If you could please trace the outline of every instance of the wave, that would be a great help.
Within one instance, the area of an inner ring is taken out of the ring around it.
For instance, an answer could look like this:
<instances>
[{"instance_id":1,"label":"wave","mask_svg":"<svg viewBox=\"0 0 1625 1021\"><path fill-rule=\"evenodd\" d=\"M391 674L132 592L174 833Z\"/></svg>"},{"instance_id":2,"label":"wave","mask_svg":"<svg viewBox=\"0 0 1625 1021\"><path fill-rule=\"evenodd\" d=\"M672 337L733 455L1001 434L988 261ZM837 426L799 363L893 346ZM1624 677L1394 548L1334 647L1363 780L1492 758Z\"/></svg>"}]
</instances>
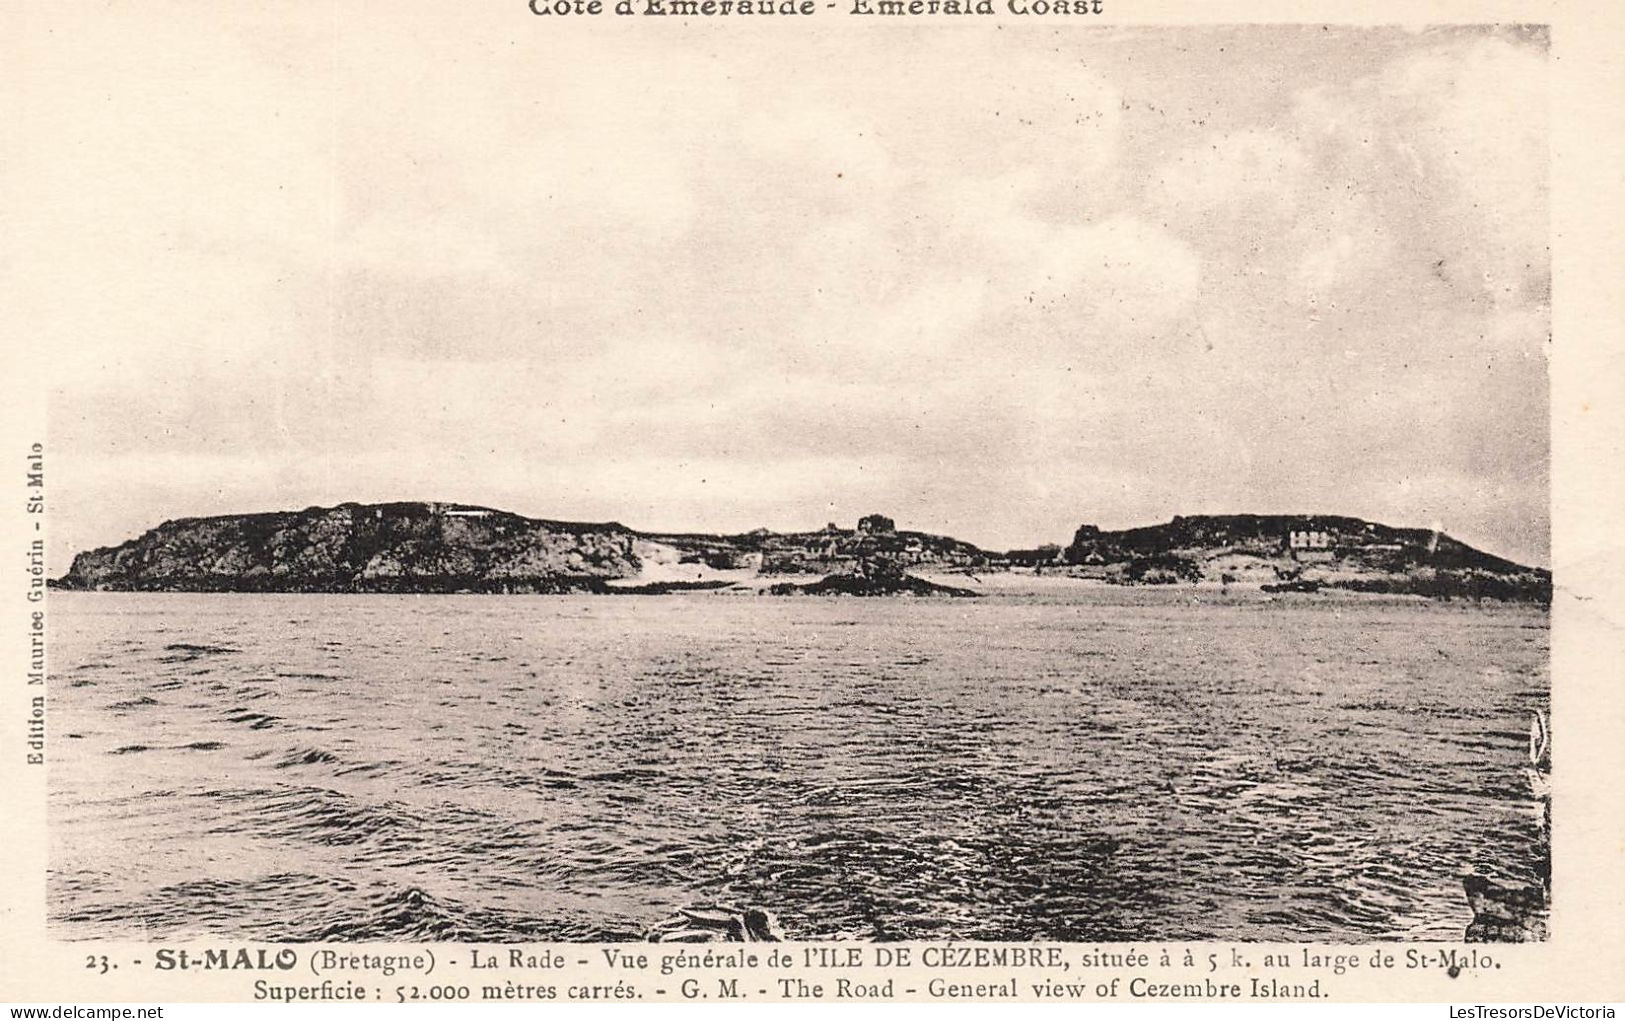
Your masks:
<instances>
[{"instance_id":1,"label":"wave","mask_svg":"<svg viewBox=\"0 0 1625 1021\"><path fill-rule=\"evenodd\" d=\"M163 651L170 654L158 657L160 662L173 664L174 663L190 662L204 657L228 655L241 652L238 648L220 645L181 643L171 643L163 646Z\"/></svg>"}]
</instances>

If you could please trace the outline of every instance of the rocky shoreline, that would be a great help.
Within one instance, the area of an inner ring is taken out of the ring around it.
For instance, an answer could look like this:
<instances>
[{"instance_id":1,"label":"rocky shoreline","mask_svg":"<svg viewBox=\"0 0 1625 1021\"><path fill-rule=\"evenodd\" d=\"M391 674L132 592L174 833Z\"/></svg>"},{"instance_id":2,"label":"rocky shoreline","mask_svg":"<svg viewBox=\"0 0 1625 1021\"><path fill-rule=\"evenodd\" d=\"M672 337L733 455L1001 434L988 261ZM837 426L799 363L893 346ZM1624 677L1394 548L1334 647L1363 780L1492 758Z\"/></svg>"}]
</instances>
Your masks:
<instances>
[{"instance_id":1,"label":"rocky shoreline","mask_svg":"<svg viewBox=\"0 0 1625 1021\"><path fill-rule=\"evenodd\" d=\"M1332 516L1248 515L1177 517L1164 524L1113 532L1082 525L1069 545L994 552L950 537L899 529L889 517L871 513L849 529L832 523L814 532L644 533L616 522L588 523L535 519L491 508L449 503L393 503L170 520L125 543L80 553L52 588L88 591L551 594L555 593L640 594L743 589L775 595L971 596L977 589L921 578L925 572L974 579L1017 574L1130 586L1204 586L1307 595L1332 591L1455 599L1550 603L1551 573L1486 554L1440 533Z\"/></svg>"}]
</instances>

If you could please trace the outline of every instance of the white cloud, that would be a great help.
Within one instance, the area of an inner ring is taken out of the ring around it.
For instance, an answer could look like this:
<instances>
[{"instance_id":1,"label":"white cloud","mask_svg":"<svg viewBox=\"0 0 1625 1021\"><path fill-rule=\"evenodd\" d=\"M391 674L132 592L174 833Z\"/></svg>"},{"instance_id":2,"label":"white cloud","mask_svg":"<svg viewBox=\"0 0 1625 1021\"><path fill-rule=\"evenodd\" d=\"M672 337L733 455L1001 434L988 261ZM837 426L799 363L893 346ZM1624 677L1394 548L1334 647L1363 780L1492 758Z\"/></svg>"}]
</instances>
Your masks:
<instances>
[{"instance_id":1,"label":"white cloud","mask_svg":"<svg viewBox=\"0 0 1625 1021\"><path fill-rule=\"evenodd\" d=\"M704 526L799 523L808 501L936 519L938 526L1012 544L1064 538L1074 517L1113 522L1200 509L1445 513L1481 478L1521 522L1544 485L1546 303L1544 53L1490 32L1180 30L1176 76L1130 59L1169 43L1168 31L1091 36L1087 47L1046 32L914 30L807 37L790 64L770 36L696 25L674 38L592 34L483 47L436 24L467 13L415 7L358 33L288 35L199 12L186 35L160 33L98 79L63 48L63 86L26 119L23 150L52 154L57 172L33 165L18 227L34 260L20 290L25 326L55 347L62 395L52 428L68 459L103 460L118 472L240 452L260 468L222 467L220 476L266 505L418 493L426 473L464 499L534 498L520 509ZM192 512L182 488L139 489L154 518ZM112 470L80 473L84 506L121 499ZM177 61L182 89L153 85L160 56ZM1254 59L1237 62L1220 45L1258 33ZM1408 474L1417 497L1377 499ZM1536 464L1522 490L1507 465ZM98 32L135 24L115 11ZM1010 493L1059 505L1036 511Z\"/></svg>"}]
</instances>

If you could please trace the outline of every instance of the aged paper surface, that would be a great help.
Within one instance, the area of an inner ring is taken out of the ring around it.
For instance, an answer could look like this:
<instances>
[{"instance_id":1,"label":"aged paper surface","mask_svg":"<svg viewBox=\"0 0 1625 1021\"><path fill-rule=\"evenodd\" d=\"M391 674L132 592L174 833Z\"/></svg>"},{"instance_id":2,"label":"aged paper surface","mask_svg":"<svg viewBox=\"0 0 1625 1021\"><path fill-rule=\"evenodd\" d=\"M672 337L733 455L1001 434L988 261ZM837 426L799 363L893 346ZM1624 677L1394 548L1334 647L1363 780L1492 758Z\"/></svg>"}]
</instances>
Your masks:
<instances>
[{"instance_id":1,"label":"aged paper surface","mask_svg":"<svg viewBox=\"0 0 1625 1021\"><path fill-rule=\"evenodd\" d=\"M54 5L4 13L5 437L11 455L0 768L10 835L0 921L0 998L20 1002L901 1000L1598 1002L1623 998L1619 547L1620 319L1621 14L1602 4L973 3L582 4Z\"/></svg>"}]
</instances>

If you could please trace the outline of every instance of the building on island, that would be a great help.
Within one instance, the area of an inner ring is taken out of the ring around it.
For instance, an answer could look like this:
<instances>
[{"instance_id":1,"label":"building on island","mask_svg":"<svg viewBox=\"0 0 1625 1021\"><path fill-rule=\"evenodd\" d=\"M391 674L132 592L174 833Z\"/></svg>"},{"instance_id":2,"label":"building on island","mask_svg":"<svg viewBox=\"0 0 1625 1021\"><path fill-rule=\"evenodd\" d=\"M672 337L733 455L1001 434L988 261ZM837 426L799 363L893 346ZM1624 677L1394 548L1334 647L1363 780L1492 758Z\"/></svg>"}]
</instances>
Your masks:
<instances>
[{"instance_id":1,"label":"building on island","mask_svg":"<svg viewBox=\"0 0 1625 1021\"><path fill-rule=\"evenodd\" d=\"M1287 547L1290 554L1294 559L1302 561L1328 561L1334 558L1333 548L1334 538L1330 532L1311 528L1297 528L1288 530Z\"/></svg>"},{"instance_id":2,"label":"building on island","mask_svg":"<svg viewBox=\"0 0 1625 1021\"><path fill-rule=\"evenodd\" d=\"M890 534L896 531L894 520L881 514L870 514L859 519L857 526L857 531L862 534Z\"/></svg>"}]
</instances>

